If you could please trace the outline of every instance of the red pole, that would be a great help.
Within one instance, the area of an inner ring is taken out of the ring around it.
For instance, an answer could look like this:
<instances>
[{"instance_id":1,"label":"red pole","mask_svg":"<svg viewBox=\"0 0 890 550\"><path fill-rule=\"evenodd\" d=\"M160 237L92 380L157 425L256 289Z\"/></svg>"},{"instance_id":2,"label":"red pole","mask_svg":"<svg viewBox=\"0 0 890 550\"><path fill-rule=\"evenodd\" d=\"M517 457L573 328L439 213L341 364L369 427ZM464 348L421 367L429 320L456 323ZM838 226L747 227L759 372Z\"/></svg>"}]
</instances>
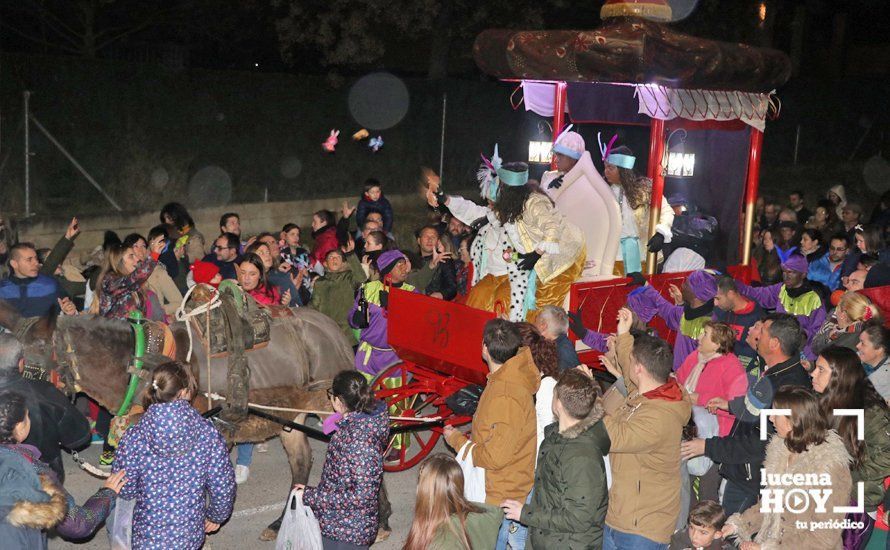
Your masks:
<instances>
[{"instance_id":1,"label":"red pole","mask_svg":"<svg viewBox=\"0 0 890 550\"><path fill-rule=\"evenodd\" d=\"M750 256L754 219L755 206L757 198L759 182L759 177L763 139L763 132L752 127L750 139L748 164L744 204L744 222L742 238L742 265L750 265Z\"/></svg>"},{"instance_id":2,"label":"red pole","mask_svg":"<svg viewBox=\"0 0 890 550\"><path fill-rule=\"evenodd\" d=\"M652 118L650 125L650 144L647 174L653 183L651 195L649 229L648 235L640 237L647 241L654 233L660 217L664 188L664 173L662 167L662 160L664 155L665 139L664 120ZM649 253L647 257L647 274L651 275L655 273L657 254Z\"/></svg>"},{"instance_id":3,"label":"red pole","mask_svg":"<svg viewBox=\"0 0 890 550\"><path fill-rule=\"evenodd\" d=\"M557 82L555 86L554 112L553 121L553 129L552 140L555 144L556 139L562 131L565 124L565 113L567 101L567 84L564 82ZM556 170L556 160L555 157L551 159L551 170Z\"/></svg>"}]
</instances>

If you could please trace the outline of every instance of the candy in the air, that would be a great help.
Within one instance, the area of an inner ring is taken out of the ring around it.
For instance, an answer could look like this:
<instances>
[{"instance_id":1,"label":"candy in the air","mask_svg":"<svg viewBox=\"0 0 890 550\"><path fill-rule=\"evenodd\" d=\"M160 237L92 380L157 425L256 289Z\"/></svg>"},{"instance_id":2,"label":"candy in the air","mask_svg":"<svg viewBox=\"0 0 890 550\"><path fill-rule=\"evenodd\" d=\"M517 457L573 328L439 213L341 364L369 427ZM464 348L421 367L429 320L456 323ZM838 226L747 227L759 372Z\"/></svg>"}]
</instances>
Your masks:
<instances>
[{"instance_id":1,"label":"candy in the air","mask_svg":"<svg viewBox=\"0 0 890 550\"><path fill-rule=\"evenodd\" d=\"M352 135L352 139L356 141L360 141L368 138L369 136L369 131L363 128L356 132Z\"/></svg>"},{"instance_id":2,"label":"candy in the air","mask_svg":"<svg viewBox=\"0 0 890 550\"><path fill-rule=\"evenodd\" d=\"M383 142L382 136L378 136L370 139L369 143L369 147L374 153L378 152L380 148L384 145L384 140Z\"/></svg>"},{"instance_id":3,"label":"candy in the air","mask_svg":"<svg viewBox=\"0 0 890 550\"><path fill-rule=\"evenodd\" d=\"M325 152L331 153L335 153L335 148L338 142L338 138L340 131L332 129L329 136L323 144L322 142L322 147Z\"/></svg>"}]
</instances>

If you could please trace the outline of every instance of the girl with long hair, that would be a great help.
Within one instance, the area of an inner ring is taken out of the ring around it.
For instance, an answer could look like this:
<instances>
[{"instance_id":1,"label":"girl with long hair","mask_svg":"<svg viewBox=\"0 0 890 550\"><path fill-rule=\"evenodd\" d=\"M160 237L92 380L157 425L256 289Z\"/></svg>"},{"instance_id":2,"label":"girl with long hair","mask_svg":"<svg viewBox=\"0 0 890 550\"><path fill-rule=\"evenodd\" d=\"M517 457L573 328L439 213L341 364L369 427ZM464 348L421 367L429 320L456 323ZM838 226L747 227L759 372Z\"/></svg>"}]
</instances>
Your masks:
<instances>
[{"instance_id":1,"label":"girl with long hair","mask_svg":"<svg viewBox=\"0 0 890 550\"><path fill-rule=\"evenodd\" d=\"M293 307L299 305L299 294L294 282L289 274L281 269L281 265L279 257L275 256L267 243L257 240L245 249L245 253L253 253L260 257L262 261L267 281L268 286L276 288L282 297L287 293L290 298L284 305Z\"/></svg>"},{"instance_id":2,"label":"girl with long hair","mask_svg":"<svg viewBox=\"0 0 890 550\"><path fill-rule=\"evenodd\" d=\"M379 523L379 497L383 476L383 455L387 445L389 432L389 419L385 404L375 399L366 379L358 372L351 370L337 373L328 394L332 408L340 417L327 449L320 481L316 487L309 487L299 484L294 487L303 492L301 501L312 509L319 521L325 549L368 548L376 539Z\"/></svg>"},{"instance_id":3,"label":"girl with long hair","mask_svg":"<svg viewBox=\"0 0 890 550\"><path fill-rule=\"evenodd\" d=\"M0 537L3 549L16 550L47 549L47 531L52 530L67 539L83 539L89 537L109 515L116 496L127 482L126 473L122 471L108 478L100 489L81 506L76 505L72 496L66 491L49 465L41 461L39 449L23 443L30 433L31 424L25 398L18 393L6 391L0 393L0 501Z\"/></svg>"},{"instance_id":4,"label":"girl with long hair","mask_svg":"<svg viewBox=\"0 0 890 550\"><path fill-rule=\"evenodd\" d=\"M176 248L185 248L186 263L190 264L195 261L202 259L207 253L205 239L195 226L194 220L183 205L177 202L170 202L163 206L159 217L161 224L166 224L175 228L178 234L172 237L176 242Z\"/></svg>"},{"instance_id":5,"label":"girl with long hair","mask_svg":"<svg viewBox=\"0 0 890 550\"><path fill-rule=\"evenodd\" d=\"M819 354L812 372L813 388L819 396L819 401L823 412L842 439L852 459L851 469L854 488L850 498L853 504L863 504L867 516L860 516L855 519L869 523L864 530L845 530L845 548L863 548L868 541L874 522L876 510L881 503L884 492L883 481L890 471L890 409L866 376L856 352L845 347L832 346L825 349ZM864 412L864 434L859 434L856 416L839 416L834 412L841 409L851 409ZM864 502L858 503L857 481L864 484Z\"/></svg>"},{"instance_id":6,"label":"girl with long hair","mask_svg":"<svg viewBox=\"0 0 890 550\"><path fill-rule=\"evenodd\" d=\"M743 512L731 515L722 531L724 536L736 535L741 542L741 550L759 550L763 548L842 548L842 540L844 513L835 513L835 507L848 506L850 492L853 486L850 470L850 456L841 437L832 429L829 418L824 415L819 397L812 390L799 386L785 385L778 389L772 403L774 410L789 409L790 416L773 413L769 419L775 430L767 446L763 469L762 490L787 491L792 488L804 491L821 491L825 498L821 506L812 505L803 510L792 510L766 502L758 502ZM811 522L822 524L825 528L809 529ZM771 513L761 513L761 506L768 506ZM788 486L786 479L795 479L794 486Z\"/></svg>"},{"instance_id":7,"label":"girl with long hair","mask_svg":"<svg viewBox=\"0 0 890 550\"><path fill-rule=\"evenodd\" d=\"M481 503L474 503L464 499L464 478L460 466L454 458L444 453L435 453L424 460L419 469L414 518L403 550L474 550L494 547L503 516L499 508Z\"/></svg>"},{"instance_id":8,"label":"girl with long hair","mask_svg":"<svg viewBox=\"0 0 890 550\"><path fill-rule=\"evenodd\" d=\"M544 437L544 429L556 420L552 410L553 393L559 373L558 354L555 342L545 338L535 326L530 323L523 322L517 324L524 346L529 347L535 364L541 374L541 383L535 395L536 423L537 427L537 449L539 449Z\"/></svg>"},{"instance_id":9,"label":"girl with long hair","mask_svg":"<svg viewBox=\"0 0 890 550\"><path fill-rule=\"evenodd\" d=\"M655 234L650 241L649 234L649 218L652 184L652 180L640 174L634 169L636 158L633 152L627 146L620 146L610 150L604 161L604 177L611 186L619 205L622 223L619 253L623 268L623 275L642 271L642 261L646 256L647 248L651 247L653 252L659 249L656 241L670 241L672 235L670 229L673 222L674 213L666 199L662 197L659 221L655 229Z\"/></svg>"},{"instance_id":10,"label":"girl with long hair","mask_svg":"<svg viewBox=\"0 0 890 550\"><path fill-rule=\"evenodd\" d=\"M225 440L209 420L205 419L190 403L197 390L197 383L188 365L174 361L160 365L152 372L142 399L146 411L139 421L127 429L117 450L113 471L125 471L129 480L120 494L122 499L136 499L133 513L132 534L133 548L158 548L197 549L203 547L205 535L215 531L231 516L235 495L234 474Z\"/></svg>"},{"instance_id":11,"label":"girl with long hair","mask_svg":"<svg viewBox=\"0 0 890 550\"><path fill-rule=\"evenodd\" d=\"M145 290L152 293L157 302L158 307L162 309L164 313L172 318L181 304L183 296L168 272L166 266L160 259L160 254L163 254L163 249L166 245L166 236L155 234L151 240L153 249L161 249L158 260L145 285ZM149 246L149 241L139 234L133 233L124 238L123 245L132 248L138 261L144 261L150 257Z\"/></svg>"},{"instance_id":12,"label":"girl with long hair","mask_svg":"<svg viewBox=\"0 0 890 550\"><path fill-rule=\"evenodd\" d=\"M122 243L111 245L105 253L102 270L98 282L98 292L97 313L103 317L114 319L126 319L130 312L137 309L147 316L153 313L147 310L147 303L143 288L154 269L164 245L163 241L155 241L148 257L139 261L134 249ZM164 316L162 310L159 315Z\"/></svg>"},{"instance_id":13,"label":"girl with long hair","mask_svg":"<svg viewBox=\"0 0 890 550\"><path fill-rule=\"evenodd\" d=\"M251 252L244 255L239 263L238 276L238 281L241 288L253 297L260 306L276 305L289 302L291 297L288 290L282 296L277 287L269 283L266 269L262 259L256 254Z\"/></svg>"}]
</instances>

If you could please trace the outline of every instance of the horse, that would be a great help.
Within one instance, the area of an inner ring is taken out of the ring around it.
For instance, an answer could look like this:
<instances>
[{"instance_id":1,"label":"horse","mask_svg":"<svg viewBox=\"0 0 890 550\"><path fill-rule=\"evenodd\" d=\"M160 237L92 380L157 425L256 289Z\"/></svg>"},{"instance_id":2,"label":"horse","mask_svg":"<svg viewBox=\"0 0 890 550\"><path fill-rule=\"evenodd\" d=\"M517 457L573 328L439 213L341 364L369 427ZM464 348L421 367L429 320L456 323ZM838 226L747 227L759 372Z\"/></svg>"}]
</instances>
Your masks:
<instances>
[{"instance_id":1,"label":"horse","mask_svg":"<svg viewBox=\"0 0 890 550\"><path fill-rule=\"evenodd\" d=\"M48 370L56 369L74 391L81 391L113 413L118 411L126 396L135 344L134 332L127 321L107 319L88 314L25 319L8 303L0 300L0 325L15 333L25 348L26 357ZM354 368L352 348L336 323L325 315L309 308L274 308L269 345L245 353L250 369L249 402L274 407L312 411L332 411L326 393L334 376L341 371ZM184 321L170 324L170 332L175 342L175 358L190 365L199 383L199 394L193 402L197 410L206 411L214 404L203 392L225 393L227 369L226 358L207 358L207 351L198 338L190 335ZM312 455L307 436L296 430L284 430L275 422L251 416L237 424L233 432L226 434L229 443L260 442L279 435L286 452L291 470L293 483L307 484L312 464ZM388 532L389 502L381 490L381 532ZM262 533L261 540L273 540L280 525L280 517ZM145 368L150 369L169 358L148 356ZM307 413L302 412L286 419L305 424ZM197 322L203 322L204 316L197 316Z\"/></svg>"}]
</instances>

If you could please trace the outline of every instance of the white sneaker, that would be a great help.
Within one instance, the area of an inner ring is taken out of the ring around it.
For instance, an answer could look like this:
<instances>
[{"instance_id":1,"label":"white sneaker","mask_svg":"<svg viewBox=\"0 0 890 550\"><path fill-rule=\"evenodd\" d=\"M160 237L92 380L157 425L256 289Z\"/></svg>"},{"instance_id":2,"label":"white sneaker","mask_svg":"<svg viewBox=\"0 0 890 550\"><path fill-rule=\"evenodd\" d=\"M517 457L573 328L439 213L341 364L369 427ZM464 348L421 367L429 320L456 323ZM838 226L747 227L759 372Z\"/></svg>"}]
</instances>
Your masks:
<instances>
[{"instance_id":1,"label":"white sneaker","mask_svg":"<svg viewBox=\"0 0 890 550\"><path fill-rule=\"evenodd\" d=\"M269 449L268 444L268 443L263 442L265 443L259 443L255 445L255 451L258 453L267 453Z\"/></svg>"},{"instance_id":2,"label":"white sneaker","mask_svg":"<svg viewBox=\"0 0 890 550\"><path fill-rule=\"evenodd\" d=\"M249 474L249 467L241 465L235 465L235 478L236 484L242 484L248 480Z\"/></svg>"}]
</instances>

